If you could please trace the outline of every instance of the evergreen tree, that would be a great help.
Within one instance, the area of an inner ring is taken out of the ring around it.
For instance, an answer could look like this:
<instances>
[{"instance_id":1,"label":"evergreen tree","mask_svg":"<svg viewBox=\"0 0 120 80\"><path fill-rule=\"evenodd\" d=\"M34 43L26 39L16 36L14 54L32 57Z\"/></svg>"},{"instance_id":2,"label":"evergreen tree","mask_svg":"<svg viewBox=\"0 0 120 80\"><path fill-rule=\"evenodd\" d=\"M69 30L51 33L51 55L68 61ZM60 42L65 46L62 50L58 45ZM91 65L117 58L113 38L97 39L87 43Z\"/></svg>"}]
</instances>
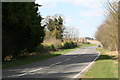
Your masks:
<instances>
[{"instance_id":1,"label":"evergreen tree","mask_svg":"<svg viewBox=\"0 0 120 80\"><path fill-rule=\"evenodd\" d=\"M63 37L64 26L63 23L63 18L60 16L51 16L53 17L48 16L46 19L45 26L46 24L46 31L50 32L50 34L53 38L57 39L61 39L62 41Z\"/></svg>"},{"instance_id":2,"label":"evergreen tree","mask_svg":"<svg viewBox=\"0 0 120 80\"><path fill-rule=\"evenodd\" d=\"M20 55L21 52L25 51L29 52L33 51L36 47L37 46L43 41L44 37L44 27L41 26L41 22L42 18L41 17L37 11L38 11L38 6L36 6L36 4L32 2L20 2L22 3L14 2L5 2L3 3L2 4L2 24L3 28L2 28L3 30L2 35L3 35L2 39L3 43L3 60L6 56L11 55L16 56Z\"/></svg>"}]
</instances>

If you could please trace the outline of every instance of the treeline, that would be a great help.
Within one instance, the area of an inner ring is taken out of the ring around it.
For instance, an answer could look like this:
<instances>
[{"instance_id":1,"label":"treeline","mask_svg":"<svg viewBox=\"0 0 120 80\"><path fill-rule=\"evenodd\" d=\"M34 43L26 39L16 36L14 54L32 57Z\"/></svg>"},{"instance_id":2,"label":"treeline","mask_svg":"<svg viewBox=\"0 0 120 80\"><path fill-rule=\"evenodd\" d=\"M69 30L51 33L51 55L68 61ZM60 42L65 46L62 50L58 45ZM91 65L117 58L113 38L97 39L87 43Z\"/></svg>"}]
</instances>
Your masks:
<instances>
[{"instance_id":1,"label":"treeline","mask_svg":"<svg viewBox=\"0 0 120 80\"><path fill-rule=\"evenodd\" d=\"M71 38L76 38L77 31L72 28L73 29L66 30L69 28L65 27L63 17L59 15L50 16L44 17L46 18L41 17L40 12L38 12L38 7L42 6L37 4L36 4L33 2L23 2L19 3L15 2L5 2L3 3L2 4L2 27L3 25L2 32L2 60L8 60L18 58L25 56L33 55L36 54L40 54L44 52L42 51L55 51L59 49L73 48L78 46L77 41L76 43L73 39L72 41ZM63 40L66 38L68 38L71 40L67 41Z\"/></svg>"},{"instance_id":2,"label":"treeline","mask_svg":"<svg viewBox=\"0 0 120 80\"><path fill-rule=\"evenodd\" d=\"M118 50L119 39L118 39L120 35L117 34L119 33L118 30L119 30L118 25L118 19L119 21L118 14L119 14L118 11L118 3L116 2L109 2L108 0L108 5L104 7L107 9L107 15L105 21L104 20L103 24L100 25L95 35L96 39L100 41L103 47L103 48L111 50Z\"/></svg>"}]
</instances>

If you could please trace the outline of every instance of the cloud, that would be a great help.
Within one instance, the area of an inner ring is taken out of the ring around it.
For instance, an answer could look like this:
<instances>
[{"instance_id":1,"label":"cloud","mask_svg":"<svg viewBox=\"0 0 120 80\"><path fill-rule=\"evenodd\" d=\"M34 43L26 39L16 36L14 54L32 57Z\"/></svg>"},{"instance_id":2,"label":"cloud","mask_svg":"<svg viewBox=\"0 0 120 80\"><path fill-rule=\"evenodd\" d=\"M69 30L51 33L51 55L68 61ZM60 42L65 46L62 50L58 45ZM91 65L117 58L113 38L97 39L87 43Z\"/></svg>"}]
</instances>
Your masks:
<instances>
[{"instance_id":1,"label":"cloud","mask_svg":"<svg viewBox=\"0 0 120 80\"><path fill-rule=\"evenodd\" d=\"M88 3L87 1L87 3L83 5L83 6L87 8L87 9L84 10L84 9L79 12L78 14L79 16L92 17L99 16L103 16L103 14L105 11L105 9L104 9L102 4L99 2L92 2L94 3L90 2ZM96 0L96 1L97 1L98 0Z\"/></svg>"},{"instance_id":2,"label":"cloud","mask_svg":"<svg viewBox=\"0 0 120 80\"><path fill-rule=\"evenodd\" d=\"M100 8L102 7L102 3L101 5L100 0L36 0L35 2L41 5L43 5L42 9L43 8L53 8L57 6L58 3L59 5L59 2L70 3L73 5L78 6L82 6L90 9L88 10L90 11L85 11L87 10L83 11L83 10L79 12L80 17L81 15L84 16L100 16L101 14L102 12L103 14L103 8L101 11ZM72 21L69 19L70 20L67 19L68 22Z\"/></svg>"},{"instance_id":3,"label":"cloud","mask_svg":"<svg viewBox=\"0 0 120 80\"><path fill-rule=\"evenodd\" d=\"M100 9L102 10L98 9L92 9L90 10L83 10L79 12L79 16L92 17L99 16L103 16L104 10Z\"/></svg>"}]
</instances>

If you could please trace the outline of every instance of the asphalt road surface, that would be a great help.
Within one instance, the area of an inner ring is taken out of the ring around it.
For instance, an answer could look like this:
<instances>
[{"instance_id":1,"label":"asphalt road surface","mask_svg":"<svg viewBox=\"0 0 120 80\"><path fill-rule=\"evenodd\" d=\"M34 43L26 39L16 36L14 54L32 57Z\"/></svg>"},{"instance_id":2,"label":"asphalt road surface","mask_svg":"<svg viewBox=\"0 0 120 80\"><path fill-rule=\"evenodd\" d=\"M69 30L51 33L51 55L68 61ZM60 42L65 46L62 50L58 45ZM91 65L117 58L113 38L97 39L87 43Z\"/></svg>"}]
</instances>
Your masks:
<instances>
[{"instance_id":1,"label":"asphalt road surface","mask_svg":"<svg viewBox=\"0 0 120 80\"><path fill-rule=\"evenodd\" d=\"M17 67L6 69L2 71L2 78L40 78L38 79L43 78L80 78L83 73L89 68L94 61L95 60L98 58L99 54L98 50L97 52L96 50L96 46L91 46L93 47L89 47L81 48L76 50L63 55L52 58L42 61L29 64L22 65Z\"/></svg>"}]
</instances>

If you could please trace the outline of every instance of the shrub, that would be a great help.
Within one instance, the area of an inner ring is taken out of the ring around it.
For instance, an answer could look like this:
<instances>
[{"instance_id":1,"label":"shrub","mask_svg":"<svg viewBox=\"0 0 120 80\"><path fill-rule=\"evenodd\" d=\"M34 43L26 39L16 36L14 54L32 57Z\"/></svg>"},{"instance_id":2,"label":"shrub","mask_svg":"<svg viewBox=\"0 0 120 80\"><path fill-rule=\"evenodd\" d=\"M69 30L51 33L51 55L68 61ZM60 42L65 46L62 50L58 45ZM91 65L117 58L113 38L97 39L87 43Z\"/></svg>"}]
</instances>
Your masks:
<instances>
[{"instance_id":1,"label":"shrub","mask_svg":"<svg viewBox=\"0 0 120 80\"><path fill-rule=\"evenodd\" d=\"M71 48L73 48L77 47L77 43L75 42L70 42L72 41L68 42L64 42L61 44L61 48L66 49Z\"/></svg>"},{"instance_id":2,"label":"shrub","mask_svg":"<svg viewBox=\"0 0 120 80\"><path fill-rule=\"evenodd\" d=\"M36 52L42 52L51 51L55 51L56 50L53 44L45 44L43 43L41 44L37 47Z\"/></svg>"},{"instance_id":3,"label":"shrub","mask_svg":"<svg viewBox=\"0 0 120 80\"><path fill-rule=\"evenodd\" d=\"M49 44L44 46L45 48L46 49L47 49L51 51L55 50L55 48L53 44Z\"/></svg>"},{"instance_id":4,"label":"shrub","mask_svg":"<svg viewBox=\"0 0 120 80\"><path fill-rule=\"evenodd\" d=\"M90 42L86 42L85 44L90 44Z\"/></svg>"},{"instance_id":5,"label":"shrub","mask_svg":"<svg viewBox=\"0 0 120 80\"><path fill-rule=\"evenodd\" d=\"M53 44L43 44L44 50L53 51L55 51L56 50Z\"/></svg>"}]
</instances>

